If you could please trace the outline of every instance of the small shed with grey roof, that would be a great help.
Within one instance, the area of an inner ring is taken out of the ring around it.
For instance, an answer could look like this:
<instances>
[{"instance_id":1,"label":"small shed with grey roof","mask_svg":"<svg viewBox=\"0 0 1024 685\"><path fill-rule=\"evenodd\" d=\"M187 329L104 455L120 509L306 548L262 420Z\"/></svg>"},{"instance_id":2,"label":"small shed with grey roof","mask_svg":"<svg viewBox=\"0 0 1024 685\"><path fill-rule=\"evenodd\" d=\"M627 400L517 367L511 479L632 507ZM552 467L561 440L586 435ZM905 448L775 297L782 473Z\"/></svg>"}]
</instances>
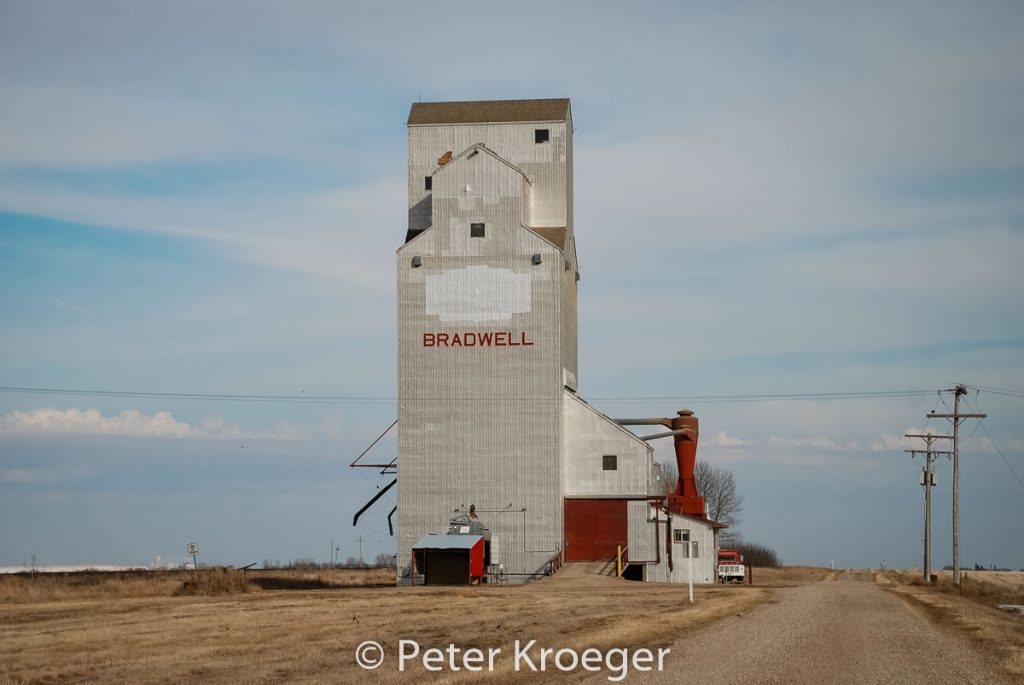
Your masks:
<instances>
[{"instance_id":1,"label":"small shed with grey roof","mask_svg":"<svg viewBox=\"0 0 1024 685\"><path fill-rule=\"evenodd\" d=\"M416 573L423 576L425 585L462 585L477 584L484 575L484 536L471 534L449 534L427 534L412 546L414 585Z\"/></svg>"}]
</instances>

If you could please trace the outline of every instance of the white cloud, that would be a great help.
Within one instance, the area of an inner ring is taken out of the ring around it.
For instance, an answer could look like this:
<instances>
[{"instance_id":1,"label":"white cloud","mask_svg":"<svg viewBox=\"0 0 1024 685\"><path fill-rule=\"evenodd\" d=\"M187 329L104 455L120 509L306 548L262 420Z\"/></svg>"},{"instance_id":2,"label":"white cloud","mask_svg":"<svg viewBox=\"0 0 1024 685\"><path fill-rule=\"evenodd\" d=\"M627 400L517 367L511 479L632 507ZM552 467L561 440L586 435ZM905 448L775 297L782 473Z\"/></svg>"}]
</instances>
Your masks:
<instances>
[{"instance_id":1,"label":"white cloud","mask_svg":"<svg viewBox=\"0 0 1024 685\"><path fill-rule=\"evenodd\" d=\"M709 438L701 438L699 445L705 447L736 447L750 444L749 441L743 439L736 436L729 435L725 430L716 433Z\"/></svg>"},{"instance_id":2,"label":"white cloud","mask_svg":"<svg viewBox=\"0 0 1024 685\"><path fill-rule=\"evenodd\" d=\"M901 451L907 449L926 449L925 439L915 438L907 438L906 435L921 435L930 433L936 436L940 436L945 434L941 429L909 427L900 435L890 434L883 434L871 441L870 446L871 451ZM934 450L949 450L949 445L946 441L939 440L932 444Z\"/></svg>"},{"instance_id":3,"label":"white cloud","mask_svg":"<svg viewBox=\"0 0 1024 685\"><path fill-rule=\"evenodd\" d=\"M23 469L8 469L4 470L0 470L0 483L25 483L33 481L34 479L30 471Z\"/></svg>"},{"instance_id":4,"label":"white cloud","mask_svg":"<svg viewBox=\"0 0 1024 685\"><path fill-rule=\"evenodd\" d=\"M203 417L196 426L176 419L170 412L162 411L147 415L133 409L113 416L104 416L98 409L84 409L72 408L64 410L50 407L45 407L27 411L13 411L0 417L0 433L13 434L84 434L139 437L233 439L241 438L294 439L301 437L301 433L286 421L279 422L270 430L252 432L243 430L237 425L217 416Z\"/></svg>"},{"instance_id":5,"label":"white cloud","mask_svg":"<svg viewBox=\"0 0 1024 685\"><path fill-rule=\"evenodd\" d=\"M907 438L902 435L895 435L885 434L871 441L870 448L873 451L896 451L910 448L910 444Z\"/></svg>"},{"instance_id":6,"label":"white cloud","mask_svg":"<svg viewBox=\"0 0 1024 685\"><path fill-rule=\"evenodd\" d=\"M838 451L859 449L858 443L852 441L840 442L828 436L781 437L772 435L766 440L765 444L771 447L791 449L809 449Z\"/></svg>"}]
</instances>

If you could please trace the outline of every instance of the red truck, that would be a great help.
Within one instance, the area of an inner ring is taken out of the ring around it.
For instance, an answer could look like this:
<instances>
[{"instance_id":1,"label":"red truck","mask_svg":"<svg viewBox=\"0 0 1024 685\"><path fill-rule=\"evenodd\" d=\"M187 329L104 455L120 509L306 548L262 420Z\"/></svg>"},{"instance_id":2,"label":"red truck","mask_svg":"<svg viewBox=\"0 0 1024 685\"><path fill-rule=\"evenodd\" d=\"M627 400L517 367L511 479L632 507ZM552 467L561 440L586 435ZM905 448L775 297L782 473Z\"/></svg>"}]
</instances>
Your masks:
<instances>
[{"instance_id":1,"label":"red truck","mask_svg":"<svg viewBox=\"0 0 1024 685\"><path fill-rule=\"evenodd\" d=\"M732 582L737 582L741 583L745 582L746 570L743 562L742 555L738 549L720 549L718 553L717 575L719 582L725 583Z\"/></svg>"}]
</instances>

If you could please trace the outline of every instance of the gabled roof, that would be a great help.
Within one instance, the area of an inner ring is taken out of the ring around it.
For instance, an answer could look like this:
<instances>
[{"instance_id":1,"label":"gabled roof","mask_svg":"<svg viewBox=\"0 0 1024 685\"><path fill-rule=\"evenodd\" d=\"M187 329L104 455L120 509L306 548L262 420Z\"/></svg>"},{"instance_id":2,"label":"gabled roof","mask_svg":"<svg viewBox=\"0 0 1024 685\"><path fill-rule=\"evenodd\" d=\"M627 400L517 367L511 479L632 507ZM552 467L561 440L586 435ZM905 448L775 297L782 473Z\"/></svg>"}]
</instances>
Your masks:
<instances>
[{"instance_id":1,"label":"gabled roof","mask_svg":"<svg viewBox=\"0 0 1024 685\"><path fill-rule=\"evenodd\" d=\"M418 102L411 105L407 126L473 123L553 122L558 121L568 121L570 116L570 100L566 98L552 99L504 100L441 102Z\"/></svg>"},{"instance_id":2,"label":"gabled roof","mask_svg":"<svg viewBox=\"0 0 1024 685\"><path fill-rule=\"evenodd\" d=\"M533 185L532 181L524 172L509 161L488 148L484 143L476 143L467 148L443 165L436 168L431 175L436 175L454 164L455 162L468 157L475 152L484 152L503 164L507 166L522 176L531 185Z\"/></svg>"},{"instance_id":3,"label":"gabled roof","mask_svg":"<svg viewBox=\"0 0 1024 685\"><path fill-rule=\"evenodd\" d=\"M652 454L654 450L652 445L637 435L595 408L574 392L563 390L563 397L567 397L573 400L598 416L610 427L618 431L634 441L644 446Z\"/></svg>"},{"instance_id":4,"label":"gabled roof","mask_svg":"<svg viewBox=\"0 0 1024 685\"><path fill-rule=\"evenodd\" d=\"M532 231L557 247L564 252L567 232L567 227L527 227Z\"/></svg>"}]
</instances>

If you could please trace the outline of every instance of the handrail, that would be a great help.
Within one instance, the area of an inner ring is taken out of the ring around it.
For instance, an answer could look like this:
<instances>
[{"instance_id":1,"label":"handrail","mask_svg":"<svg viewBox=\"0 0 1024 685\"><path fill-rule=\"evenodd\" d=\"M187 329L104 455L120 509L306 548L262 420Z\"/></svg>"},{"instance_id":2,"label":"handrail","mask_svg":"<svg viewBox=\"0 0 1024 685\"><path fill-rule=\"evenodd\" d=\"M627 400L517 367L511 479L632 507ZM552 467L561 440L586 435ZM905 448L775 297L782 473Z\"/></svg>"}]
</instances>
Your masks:
<instances>
[{"instance_id":1,"label":"handrail","mask_svg":"<svg viewBox=\"0 0 1024 685\"><path fill-rule=\"evenodd\" d=\"M617 551L617 577L622 577L623 572L628 564L628 544L626 547L618 546Z\"/></svg>"},{"instance_id":2,"label":"handrail","mask_svg":"<svg viewBox=\"0 0 1024 685\"><path fill-rule=\"evenodd\" d=\"M555 555L548 559L545 563L548 569L547 575L554 575L560 568L564 562L563 552L562 550L558 550Z\"/></svg>"}]
</instances>

